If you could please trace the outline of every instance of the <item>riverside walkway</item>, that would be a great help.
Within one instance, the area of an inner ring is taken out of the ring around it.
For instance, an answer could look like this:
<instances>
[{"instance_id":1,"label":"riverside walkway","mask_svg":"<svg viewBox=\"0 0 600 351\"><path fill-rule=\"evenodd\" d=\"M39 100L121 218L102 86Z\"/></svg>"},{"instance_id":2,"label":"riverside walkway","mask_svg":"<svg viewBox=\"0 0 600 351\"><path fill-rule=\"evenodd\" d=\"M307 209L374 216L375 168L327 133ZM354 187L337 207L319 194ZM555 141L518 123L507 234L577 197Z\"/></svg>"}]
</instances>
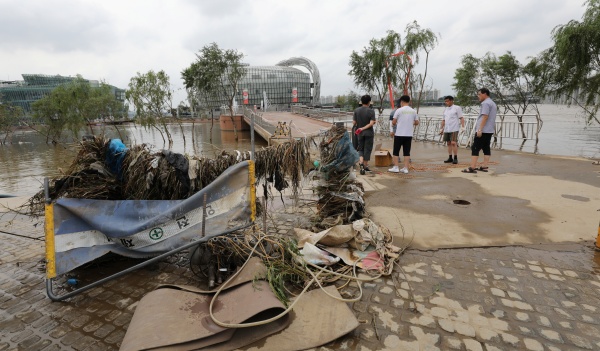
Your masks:
<instances>
[{"instance_id":1,"label":"riverside walkway","mask_svg":"<svg viewBox=\"0 0 600 351\"><path fill-rule=\"evenodd\" d=\"M255 130L261 137L270 143L268 144L284 142L292 138L300 138L318 135L322 132L331 128L332 123L320 119L314 118L301 114L283 111L270 111L255 115ZM252 120L249 112L244 115L244 120L249 126ZM352 116L345 119L346 124L351 126Z\"/></svg>"},{"instance_id":2,"label":"riverside walkway","mask_svg":"<svg viewBox=\"0 0 600 351\"><path fill-rule=\"evenodd\" d=\"M406 247L391 275L363 285L364 292L360 301L349 304L361 324L351 333L316 350L463 350L488 351L511 350L546 351L600 349L600 254L594 247L600 213L600 168L587 159L538 155L493 150L489 173L465 174L459 171L467 165L470 151L460 148L458 165L445 165L446 147L433 143L413 142L411 172L405 175L386 173L387 167L372 167L373 172L356 176L364 184L366 207L374 221L390 227L396 245ZM184 256L176 256L104 284L64 302L52 302L45 296L43 220L5 212L0 222L0 350L118 350L140 299L161 284L197 284L197 278L191 271ZM273 218L268 223L270 234L288 235L316 210L286 198L286 206L271 207ZM83 281L106 268L101 263L73 273L74 277ZM26 198L0 199L5 206L13 207ZM357 293L357 287L350 285L341 290L342 297ZM376 141L388 149L391 143L389 138L380 138ZM71 288L66 282L57 288L67 291Z\"/></svg>"}]
</instances>

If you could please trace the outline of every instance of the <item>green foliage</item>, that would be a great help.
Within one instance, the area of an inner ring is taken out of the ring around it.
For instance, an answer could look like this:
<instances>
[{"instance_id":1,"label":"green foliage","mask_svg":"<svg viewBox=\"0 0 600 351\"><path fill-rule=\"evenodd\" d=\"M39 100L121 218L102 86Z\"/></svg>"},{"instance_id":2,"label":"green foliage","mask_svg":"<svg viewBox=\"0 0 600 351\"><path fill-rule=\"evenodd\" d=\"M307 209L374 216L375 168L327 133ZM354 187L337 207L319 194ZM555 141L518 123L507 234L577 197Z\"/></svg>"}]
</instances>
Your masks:
<instances>
[{"instance_id":1,"label":"green foliage","mask_svg":"<svg viewBox=\"0 0 600 351\"><path fill-rule=\"evenodd\" d=\"M346 106L348 100L347 96L343 95L338 95L336 99L336 104L340 106L342 109L345 105Z\"/></svg>"},{"instance_id":2,"label":"green foliage","mask_svg":"<svg viewBox=\"0 0 600 351\"><path fill-rule=\"evenodd\" d=\"M357 93L353 91L349 91L347 95L347 102L350 106L351 110L353 110L360 106L360 97Z\"/></svg>"},{"instance_id":3,"label":"green foliage","mask_svg":"<svg viewBox=\"0 0 600 351\"><path fill-rule=\"evenodd\" d=\"M503 107L504 113L509 112L518 115L525 113L532 109L537 111L535 95L538 86L538 80L532 73L532 69L530 65L523 66L510 51L503 55L498 57L492 53L488 53L481 58L476 58L469 54L464 56L461 61L461 66L455 72L453 87L457 93L457 103L467 109L478 103L476 96L477 89L484 87L488 88L492 94L493 99L499 107Z\"/></svg>"},{"instance_id":4,"label":"green foliage","mask_svg":"<svg viewBox=\"0 0 600 351\"><path fill-rule=\"evenodd\" d=\"M438 36L429 29L423 29L414 21L407 25L405 30L404 47L402 44L403 40L400 34L392 30L388 31L386 36L380 39L371 39L368 46L364 48L360 53L353 51L350 57L350 70L348 74L353 77L354 85L377 97L372 100L380 101L379 112L382 113L384 101L388 93L388 84L395 86L399 84L405 85L406 77L409 77L408 81L407 94L412 95L418 91L418 96L415 101L418 109L422 93L426 86L427 66L430 52L434 49L438 42ZM425 54L425 66L423 74L413 74L412 67L419 62L423 53ZM407 55L390 56L403 50ZM413 63L408 57L414 61Z\"/></svg>"},{"instance_id":5,"label":"green foliage","mask_svg":"<svg viewBox=\"0 0 600 351\"><path fill-rule=\"evenodd\" d=\"M587 7L581 21L573 20L564 25L557 26L552 33L554 45L540 54L536 59L532 69L545 84L544 95L557 98L563 96L569 98L568 103L574 102L584 108L589 124L594 120L600 124L597 114L600 102L598 98L600 91L600 0L589 0L585 2Z\"/></svg>"},{"instance_id":6,"label":"green foliage","mask_svg":"<svg viewBox=\"0 0 600 351\"><path fill-rule=\"evenodd\" d=\"M404 42L405 42L405 51L412 59L415 65L418 64L423 52L425 55L425 61L423 73L412 75L409 80L410 84L409 90L413 96L418 89L418 95L416 99L416 107L418 111L421 102L424 89L427 87L426 81L428 68L428 61L430 52L438 45L438 36L429 29L422 29L415 20L413 22L408 24L405 30L406 34Z\"/></svg>"},{"instance_id":7,"label":"green foliage","mask_svg":"<svg viewBox=\"0 0 600 351\"><path fill-rule=\"evenodd\" d=\"M479 79L480 65L480 60L469 54L466 55L461 58L461 66L455 71L453 87L456 93L455 102L467 110L471 108L477 101L477 97L476 93L478 86L482 84Z\"/></svg>"},{"instance_id":8,"label":"green foliage","mask_svg":"<svg viewBox=\"0 0 600 351\"><path fill-rule=\"evenodd\" d=\"M13 106L9 104L4 104L0 103L0 132L6 136L0 140L0 144L4 144L9 135L12 133L13 127L19 124L19 119L24 116L22 109L17 106Z\"/></svg>"},{"instance_id":9,"label":"green foliage","mask_svg":"<svg viewBox=\"0 0 600 351\"><path fill-rule=\"evenodd\" d=\"M234 50L222 50L215 42L203 47L197 55L197 60L194 62L182 72L182 76L186 89L194 94L199 102L210 107L210 102L217 101L226 100L231 115L233 116L233 108L235 96L238 91L238 82L246 75L246 70L242 63L244 55Z\"/></svg>"},{"instance_id":10,"label":"green foliage","mask_svg":"<svg viewBox=\"0 0 600 351\"><path fill-rule=\"evenodd\" d=\"M173 143L173 141L167 127L167 121L172 109L172 97L173 91L171 87L169 76L163 71L155 72L151 70L144 74L138 72L136 76L130 79L129 88L126 92L126 98L134 106L135 110L136 121L146 128L153 127L160 131L161 135L165 133L167 136L170 148Z\"/></svg>"},{"instance_id":11,"label":"green foliage","mask_svg":"<svg viewBox=\"0 0 600 351\"><path fill-rule=\"evenodd\" d=\"M382 113L383 109L383 102L387 93L388 78L392 85L397 83L397 75L389 73L397 70L400 65L401 59L389 56L398 51L400 47L401 41L400 35L393 31L388 31L387 36L381 39L371 39L368 46L363 48L361 54L353 51L351 55L349 64L351 68L348 74L353 77L355 86L362 89L368 93L377 97L372 100L380 100L379 112ZM386 60L388 64L386 67Z\"/></svg>"},{"instance_id":12,"label":"green foliage","mask_svg":"<svg viewBox=\"0 0 600 351\"><path fill-rule=\"evenodd\" d=\"M72 138L79 139L79 133L93 120L98 118L119 117L124 114L124 106L116 98L109 85L102 82L99 87L92 87L87 80L78 75L73 81L56 87L50 94L32 104L33 118L39 120L46 126L47 138L51 139L53 143L58 143L64 131L70 132ZM94 133L90 126L90 133Z\"/></svg>"}]
</instances>

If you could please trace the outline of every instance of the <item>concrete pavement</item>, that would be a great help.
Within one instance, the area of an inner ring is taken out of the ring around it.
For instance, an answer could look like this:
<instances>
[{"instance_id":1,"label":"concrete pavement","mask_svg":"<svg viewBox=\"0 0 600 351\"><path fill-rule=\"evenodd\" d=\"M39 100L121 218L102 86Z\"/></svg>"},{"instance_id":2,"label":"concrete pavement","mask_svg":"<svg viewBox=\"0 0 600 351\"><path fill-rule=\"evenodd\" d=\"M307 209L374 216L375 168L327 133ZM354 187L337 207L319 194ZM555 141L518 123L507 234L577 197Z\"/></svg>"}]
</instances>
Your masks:
<instances>
[{"instance_id":1,"label":"concrete pavement","mask_svg":"<svg viewBox=\"0 0 600 351\"><path fill-rule=\"evenodd\" d=\"M414 172L404 175L377 173L361 177L367 188L367 207L376 222L388 226L396 235L395 242L402 245L402 227L406 235L414 235L413 245L405 251L392 275L364 285L364 295L351 306L361 324L355 331L318 350L600 350L600 254L594 248L599 216L598 190L600 166L593 166L589 160L493 151L491 171L486 174L461 174L458 167L445 167L441 161L447 157L444 146L415 142L413 152ZM0 223L0 350L117 350L140 298L162 283L195 284L198 280L189 269L184 255L169 258L155 266L145 268L86 292L65 302L52 302L45 296L43 227L40 220L5 213ZM273 207L274 219L269 222L269 232L286 235L314 210L306 206ZM81 281L108 270L107 264L99 263L73 273ZM343 297L357 293L356 285L342 289ZM461 150L458 155L463 167L468 158L468 150ZM454 205L454 199L468 200L472 205ZM58 289L72 289L64 280L58 283ZM385 148L390 139L380 139Z\"/></svg>"}]
</instances>

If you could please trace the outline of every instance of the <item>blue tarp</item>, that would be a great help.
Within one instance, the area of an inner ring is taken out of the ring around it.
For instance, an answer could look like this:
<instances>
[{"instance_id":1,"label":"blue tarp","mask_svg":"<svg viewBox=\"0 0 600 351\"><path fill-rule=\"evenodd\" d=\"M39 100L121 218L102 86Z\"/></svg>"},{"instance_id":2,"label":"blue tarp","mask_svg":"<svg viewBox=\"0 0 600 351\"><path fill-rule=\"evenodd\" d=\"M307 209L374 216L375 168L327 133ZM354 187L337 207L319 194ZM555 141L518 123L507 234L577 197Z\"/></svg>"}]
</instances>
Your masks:
<instances>
[{"instance_id":1,"label":"blue tarp","mask_svg":"<svg viewBox=\"0 0 600 351\"><path fill-rule=\"evenodd\" d=\"M328 164L322 166L321 171L327 173L333 170L340 172L346 171L359 161L359 157L358 153L354 148L348 133L344 133L343 137L339 140L336 146L335 153L336 157L335 160Z\"/></svg>"},{"instance_id":2,"label":"blue tarp","mask_svg":"<svg viewBox=\"0 0 600 351\"><path fill-rule=\"evenodd\" d=\"M213 182L199 192L184 200L99 200L60 198L53 204L54 244L54 251L57 275L64 274L79 266L111 252L127 257L144 258L158 255L182 246L200 237L202 231L203 205L206 200L206 219L205 228L206 236L218 235L238 227L244 227L251 223L254 209L254 175L250 173L250 163L246 161L232 166Z\"/></svg>"},{"instance_id":3,"label":"blue tarp","mask_svg":"<svg viewBox=\"0 0 600 351\"><path fill-rule=\"evenodd\" d=\"M122 166L123 160L127 152L127 148L120 139L111 139L108 148L106 152L106 163L111 172L116 175L117 179L122 180Z\"/></svg>"}]
</instances>

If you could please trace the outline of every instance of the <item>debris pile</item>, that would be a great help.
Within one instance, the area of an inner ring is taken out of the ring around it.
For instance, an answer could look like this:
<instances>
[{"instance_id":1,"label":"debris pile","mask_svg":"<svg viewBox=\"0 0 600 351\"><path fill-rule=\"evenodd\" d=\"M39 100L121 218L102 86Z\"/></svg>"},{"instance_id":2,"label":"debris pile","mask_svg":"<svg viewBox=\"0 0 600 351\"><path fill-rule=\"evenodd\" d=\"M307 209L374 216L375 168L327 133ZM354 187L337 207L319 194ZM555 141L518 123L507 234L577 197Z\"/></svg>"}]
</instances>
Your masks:
<instances>
[{"instance_id":1,"label":"debris pile","mask_svg":"<svg viewBox=\"0 0 600 351\"><path fill-rule=\"evenodd\" d=\"M362 183L357 181L352 168L359 161L359 155L353 147L351 141L345 128L340 125L334 125L325 135L320 145L321 166L315 176L320 179L315 189L318 196L317 210L318 216L314 229L326 229L337 224L348 224L355 220L365 217L364 202L363 198L364 190Z\"/></svg>"},{"instance_id":2,"label":"debris pile","mask_svg":"<svg viewBox=\"0 0 600 351\"><path fill-rule=\"evenodd\" d=\"M148 144L135 145L128 149L117 139L107 139L103 137L93 137L80 142L79 152L63 177L51 180L49 186L50 198L54 200L61 197L112 200L173 200L184 199L199 191L212 182L228 168L233 165L251 158L250 152L224 152L213 158L184 155L165 150L156 151ZM288 142L256 151L255 160L255 175L257 182L271 182L278 191L291 187L292 194L297 194L301 179L307 173L310 155L308 151L311 140L292 140ZM44 193L41 191L30 199L28 204L29 214L36 215L43 213Z\"/></svg>"}]
</instances>

